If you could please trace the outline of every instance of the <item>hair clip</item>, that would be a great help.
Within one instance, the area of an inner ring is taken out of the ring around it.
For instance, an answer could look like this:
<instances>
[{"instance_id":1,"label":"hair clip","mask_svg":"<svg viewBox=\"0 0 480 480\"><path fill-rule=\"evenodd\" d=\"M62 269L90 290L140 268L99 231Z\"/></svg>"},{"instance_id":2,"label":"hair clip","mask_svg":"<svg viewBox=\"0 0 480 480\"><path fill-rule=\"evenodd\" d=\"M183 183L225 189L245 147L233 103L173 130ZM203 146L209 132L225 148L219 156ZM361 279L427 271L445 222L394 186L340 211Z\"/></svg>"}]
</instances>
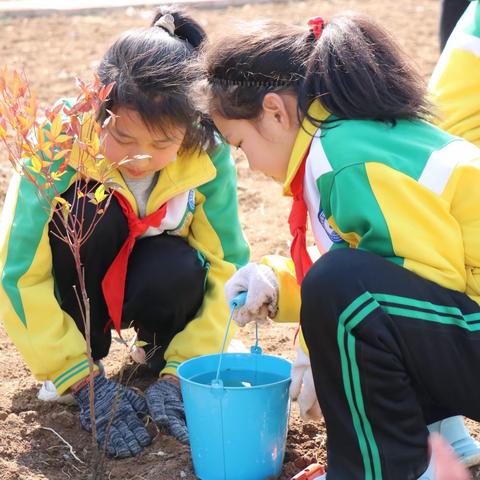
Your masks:
<instances>
[{"instance_id":1,"label":"hair clip","mask_svg":"<svg viewBox=\"0 0 480 480\"><path fill-rule=\"evenodd\" d=\"M318 16L317 17L313 17L309 19L307 23L315 38L317 40L319 39L322 33L324 26L324 21L322 17Z\"/></svg>"},{"instance_id":2,"label":"hair clip","mask_svg":"<svg viewBox=\"0 0 480 480\"><path fill-rule=\"evenodd\" d=\"M170 14L167 13L154 23L154 26L157 27L164 29L168 33L173 36L175 32L175 22L174 17Z\"/></svg>"}]
</instances>

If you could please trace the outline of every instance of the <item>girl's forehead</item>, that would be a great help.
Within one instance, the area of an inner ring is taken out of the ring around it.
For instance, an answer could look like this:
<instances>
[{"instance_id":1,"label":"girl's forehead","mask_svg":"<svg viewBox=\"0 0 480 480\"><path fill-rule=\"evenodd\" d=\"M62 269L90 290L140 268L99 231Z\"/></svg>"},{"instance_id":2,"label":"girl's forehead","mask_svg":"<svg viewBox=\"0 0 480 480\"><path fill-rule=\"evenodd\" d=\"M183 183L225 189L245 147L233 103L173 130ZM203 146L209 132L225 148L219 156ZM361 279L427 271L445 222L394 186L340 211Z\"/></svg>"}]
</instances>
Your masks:
<instances>
[{"instance_id":1,"label":"girl's forehead","mask_svg":"<svg viewBox=\"0 0 480 480\"><path fill-rule=\"evenodd\" d=\"M233 119L228 119L217 113L212 114L212 119L217 127L221 132L223 137L227 139L231 130L235 130L236 124L240 121Z\"/></svg>"},{"instance_id":2,"label":"girl's forehead","mask_svg":"<svg viewBox=\"0 0 480 480\"><path fill-rule=\"evenodd\" d=\"M125 107L120 107L112 109L116 117L114 124L119 127L128 127L133 130L134 129L146 129L147 127L144 122L139 112Z\"/></svg>"},{"instance_id":3,"label":"girl's forehead","mask_svg":"<svg viewBox=\"0 0 480 480\"><path fill-rule=\"evenodd\" d=\"M238 143L238 139L251 135L255 131L255 127L253 125L249 120L243 119L228 119L224 117L219 114L212 114L212 119L222 136L229 144L233 144Z\"/></svg>"},{"instance_id":4,"label":"girl's forehead","mask_svg":"<svg viewBox=\"0 0 480 480\"><path fill-rule=\"evenodd\" d=\"M137 138L147 138L157 142L171 140L176 137L184 129L180 127L166 124L164 125L158 125L158 128L154 128L150 125L147 125L139 112L135 110L124 107L120 107L112 110L116 117L113 123L116 129L120 133Z\"/></svg>"}]
</instances>

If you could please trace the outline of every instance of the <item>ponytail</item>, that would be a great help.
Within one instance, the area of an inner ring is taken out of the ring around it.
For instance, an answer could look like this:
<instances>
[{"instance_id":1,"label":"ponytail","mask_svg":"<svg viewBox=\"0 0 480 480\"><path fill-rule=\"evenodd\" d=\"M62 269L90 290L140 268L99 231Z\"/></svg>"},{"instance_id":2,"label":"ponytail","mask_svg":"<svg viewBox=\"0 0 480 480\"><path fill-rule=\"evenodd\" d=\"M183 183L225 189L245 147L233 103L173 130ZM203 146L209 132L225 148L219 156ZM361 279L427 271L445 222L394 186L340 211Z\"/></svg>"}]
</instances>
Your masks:
<instances>
[{"instance_id":1,"label":"ponytail","mask_svg":"<svg viewBox=\"0 0 480 480\"><path fill-rule=\"evenodd\" d=\"M289 91L297 95L300 117L308 116L309 105L317 99L337 119L370 119L394 123L398 119L417 119L429 117L430 106L426 100L426 87L421 77L409 64L400 48L388 33L366 17L355 13L345 13L337 16L324 25L320 18L312 19L310 31L297 27L291 27L273 22L253 23L242 26L242 32L230 33L228 39L221 39L208 49L205 59L209 87L207 91L209 110L217 112L226 118L249 119L257 118L261 114L263 98L269 92ZM316 119L310 118L315 124L320 125Z\"/></svg>"},{"instance_id":2,"label":"ponytail","mask_svg":"<svg viewBox=\"0 0 480 480\"><path fill-rule=\"evenodd\" d=\"M308 106L316 99L320 100L324 107L339 119L369 119L392 122L398 119L427 118L430 114L429 104L426 100L426 87L421 77L410 65L404 54L394 40L386 31L366 17L356 13L344 13L332 19L325 27L320 37L315 43L307 63L305 79L299 99L299 107L303 115L307 115Z\"/></svg>"}]
</instances>

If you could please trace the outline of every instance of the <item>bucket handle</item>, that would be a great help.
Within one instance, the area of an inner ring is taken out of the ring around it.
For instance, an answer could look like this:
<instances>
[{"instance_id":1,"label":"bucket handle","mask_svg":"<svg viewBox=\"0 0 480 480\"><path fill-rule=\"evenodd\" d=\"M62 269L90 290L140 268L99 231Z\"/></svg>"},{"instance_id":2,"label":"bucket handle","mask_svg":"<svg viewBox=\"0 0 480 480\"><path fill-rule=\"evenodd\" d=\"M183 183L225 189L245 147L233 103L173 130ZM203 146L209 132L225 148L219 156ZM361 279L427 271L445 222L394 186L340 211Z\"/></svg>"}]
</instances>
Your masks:
<instances>
[{"instance_id":1,"label":"bucket handle","mask_svg":"<svg viewBox=\"0 0 480 480\"><path fill-rule=\"evenodd\" d=\"M215 379L211 383L212 386L223 387L223 382L219 378L222 361L227 338L233 316L235 310L245 305L247 295L247 291L243 291L231 300L229 304L230 308L230 313L221 349L220 356ZM256 328L256 338L255 345L251 347L251 353L257 354L261 354L262 350L258 343L258 321L255 322Z\"/></svg>"},{"instance_id":2,"label":"bucket handle","mask_svg":"<svg viewBox=\"0 0 480 480\"><path fill-rule=\"evenodd\" d=\"M230 317L229 321L227 325L227 330L222 347L222 353L223 355L225 344L226 338L227 336L234 310L240 308L245 305L248 291L242 291L235 297L230 301ZM261 354L262 350L259 344L258 325L258 321L255 321L255 345L250 347L251 353Z\"/></svg>"}]
</instances>

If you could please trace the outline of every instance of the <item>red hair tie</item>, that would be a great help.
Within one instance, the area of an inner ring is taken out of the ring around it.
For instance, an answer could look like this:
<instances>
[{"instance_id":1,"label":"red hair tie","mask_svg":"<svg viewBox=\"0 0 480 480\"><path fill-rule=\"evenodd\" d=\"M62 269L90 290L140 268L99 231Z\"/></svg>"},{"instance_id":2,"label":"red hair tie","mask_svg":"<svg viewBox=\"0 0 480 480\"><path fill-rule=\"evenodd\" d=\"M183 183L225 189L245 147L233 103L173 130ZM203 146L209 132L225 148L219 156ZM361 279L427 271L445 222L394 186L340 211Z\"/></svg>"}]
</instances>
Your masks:
<instances>
[{"instance_id":1,"label":"red hair tie","mask_svg":"<svg viewBox=\"0 0 480 480\"><path fill-rule=\"evenodd\" d=\"M310 28L310 29L314 35L314 36L317 41L320 37L322 33L324 26L324 21L322 17L318 16L317 17L313 17L309 19L307 23Z\"/></svg>"}]
</instances>

